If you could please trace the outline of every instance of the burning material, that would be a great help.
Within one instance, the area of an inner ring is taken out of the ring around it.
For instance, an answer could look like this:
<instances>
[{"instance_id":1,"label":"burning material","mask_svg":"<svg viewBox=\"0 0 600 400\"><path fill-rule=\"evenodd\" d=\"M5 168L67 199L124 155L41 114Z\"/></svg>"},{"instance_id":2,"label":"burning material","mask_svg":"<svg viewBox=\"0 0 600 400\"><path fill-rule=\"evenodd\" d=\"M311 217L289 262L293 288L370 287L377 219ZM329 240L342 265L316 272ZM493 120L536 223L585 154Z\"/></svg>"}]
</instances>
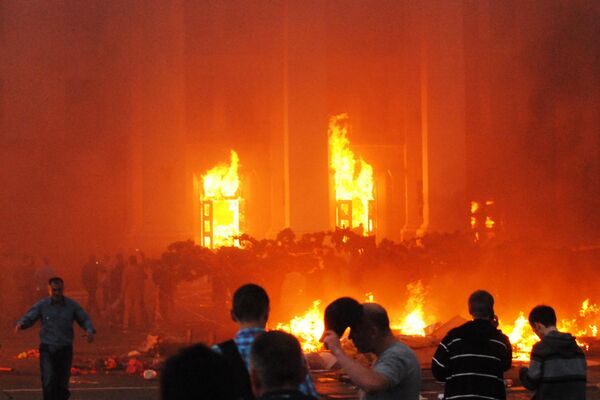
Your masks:
<instances>
[{"instance_id":1,"label":"burning material","mask_svg":"<svg viewBox=\"0 0 600 400\"><path fill-rule=\"evenodd\" d=\"M201 203L202 209L201 214L202 246L213 248L224 246L239 246L239 239L243 218L243 200L241 196L240 181L238 174L239 158L236 152L232 150L230 165L221 164L211 169L202 176L203 186L203 193L201 197Z\"/></svg>"},{"instance_id":2,"label":"burning material","mask_svg":"<svg viewBox=\"0 0 600 400\"><path fill-rule=\"evenodd\" d=\"M585 350L588 350L589 346L585 339L587 337L597 337L598 333L597 324L600 317L600 308L595 304L590 304L590 300L586 298L583 302L579 313L579 317L574 319L562 319L557 325L558 330L564 332L568 332L577 338L577 344ZM507 333L513 347L513 361L529 361L532 346L540 340L532 329L527 319L521 311L519 315L512 326L508 326L504 325L499 328L505 333Z\"/></svg>"},{"instance_id":3,"label":"burning material","mask_svg":"<svg viewBox=\"0 0 600 400\"><path fill-rule=\"evenodd\" d=\"M336 207L336 226L344 228L357 228L365 236L373 234L375 229L374 222L374 189L373 168L361 158L357 159L351 149L348 137L348 114L341 114L330 118L328 133L329 141L330 165L334 172L334 176Z\"/></svg>"},{"instance_id":4,"label":"burning material","mask_svg":"<svg viewBox=\"0 0 600 400\"><path fill-rule=\"evenodd\" d=\"M487 200L484 202L471 201L470 206L470 227L473 232L476 240L480 240L482 233L488 236L493 235L497 227L495 212L495 201L491 200Z\"/></svg>"},{"instance_id":5,"label":"burning material","mask_svg":"<svg viewBox=\"0 0 600 400\"><path fill-rule=\"evenodd\" d=\"M425 322L423 307L424 303L425 292L421 281L407 284L407 289L410 295L409 299L405 307L404 317L391 324L392 329L400 331L403 335L412 336L425 336L425 329L427 325Z\"/></svg>"},{"instance_id":6,"label":"burning material","mask_svg":"<svg viewBox=\"0 0 600 400\"><path fill-rule=\"evenodd\" d=\"M320 300L315 300L311 308L308 309L304 315L294 317L288 324L279 323L276 327L276 329L285 331L292 334L297 337L301 344L304 352L316 352L321 348L321 344L319 340L324 330L324 314L320 307Z\"/></svg>"}]
</instances>

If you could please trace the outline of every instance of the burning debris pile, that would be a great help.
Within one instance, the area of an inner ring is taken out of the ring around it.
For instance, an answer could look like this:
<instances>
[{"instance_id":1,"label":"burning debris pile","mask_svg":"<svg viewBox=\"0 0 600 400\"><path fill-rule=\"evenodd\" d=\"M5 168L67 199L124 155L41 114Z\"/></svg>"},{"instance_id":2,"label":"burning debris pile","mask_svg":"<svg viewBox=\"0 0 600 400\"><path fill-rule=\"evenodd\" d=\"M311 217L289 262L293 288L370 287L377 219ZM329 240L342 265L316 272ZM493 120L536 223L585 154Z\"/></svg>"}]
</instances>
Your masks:
<instances>
[{"instance_id":1,"label":"burning debris pile","mask_svg":"<svg viewBox=\"0 0 600 400\"><path fill-rule=\"evenodd\" d=\"M384 240L378 245L374 239L349 229L306 234L299 238L287 228L271 240L257 240L243 233L237 238L241 247L223 247L212 250L187 242L174 242L156 263L178 282L195 280L206 276L214 285L212 301L221 311L210 314L228 323L228 294L246 282L254 282L264 287L271 296L273 305L270 328L286 330L299 338L306 352L317 352L322 349L319 340L323 331L323 305L341 295L351 295L366 302L379 302L387 307L394 332L417 346L436 346L442 331L446 332L464 320L455 316L466 309L466 299L470 290L485 286L498 300L500 327L513 343L516 360L527 360L532 345L538 341L525 318L529 308L549 298L536 295L527 282L539 274L531 265L544 265L544 276L559 275L568 269L559 261L577 258L579 254L569 249L555 250L497 241L473 242L471 234L433 235L401 243ZM549 302L556 306L559 316L566 316L557 326L576 335L584 348L592 342L586 338L597 338L600 314L593 298L573 306L557 297ZM290 275L300 278L283 291L284 283ZM594 284L586 269L581 269L580 278ZM567 307L576 307L581 309L574 313ZM517 292L529 297L515 297ZM284 303L296 297L295 303ZM492 270L500 271L491 275Z\"/></svg>"}]
</instances>

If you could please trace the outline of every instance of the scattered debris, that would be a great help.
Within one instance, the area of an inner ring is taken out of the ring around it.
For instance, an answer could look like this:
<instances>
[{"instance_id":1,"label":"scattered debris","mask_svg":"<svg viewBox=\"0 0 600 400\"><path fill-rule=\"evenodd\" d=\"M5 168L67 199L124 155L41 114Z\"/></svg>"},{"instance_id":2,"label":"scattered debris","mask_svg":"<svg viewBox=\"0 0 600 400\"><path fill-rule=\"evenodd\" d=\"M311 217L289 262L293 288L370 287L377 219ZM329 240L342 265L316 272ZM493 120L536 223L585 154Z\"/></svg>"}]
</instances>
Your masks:
<instances>
[{"instance_id":1,"label":"scattered debris","mask_svg":"<svg viewBox=\"0 0 600 400\"><path fill-rule=\"evenodd\" d=\"M39 359L39 350L37 349L31 349L20 353L15 357L18 359L25 359L34 358Z\"/></svg>"},{"instance_id":2,"label":"scattered debris","mask_svg":"<svg viewBox=\"0 0 600 400\"><path fill-rule=\"evenodd\" d=\"M157 371L150 369L148 369L143 372L143 378L147 380L152 380L156 379L158 375Z\"/></svg>"}]
</instances>

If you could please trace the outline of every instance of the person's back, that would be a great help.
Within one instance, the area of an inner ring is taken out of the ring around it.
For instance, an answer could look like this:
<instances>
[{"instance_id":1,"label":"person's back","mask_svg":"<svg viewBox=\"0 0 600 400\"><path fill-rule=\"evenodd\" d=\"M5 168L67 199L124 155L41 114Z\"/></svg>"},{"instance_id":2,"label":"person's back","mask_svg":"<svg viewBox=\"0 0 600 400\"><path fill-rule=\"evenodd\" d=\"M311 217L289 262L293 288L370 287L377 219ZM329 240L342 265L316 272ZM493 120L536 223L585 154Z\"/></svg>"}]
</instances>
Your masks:
<instances>
[{"instance_id":1,"label":"person's back","mask_svg":"<svg viewBox=\"0 0 600 400\"><path fill-rule=\"evenodd\" d=\"M233 297L231 316L240 328L233 339L214 345L213 349L225 357L233 368L236 379L240 384L237 388L239 395L246 400L254 399L251 386L249 373L250 365L250 349L256 337L265 332L269 314L269 297L263 288L254 284L246 284L236 290ZM316 396L316 392L312 383L310 374L306 374L305 380L300 386L300 390L304 393Z\"/></svg>"},{"instance_id":2,"label":"person's back","mask_svg":"<svg viewBox=\"0 0 600 400\"><path fill-rule=\"evenodd\" d=\"M571 334L560 332L556 329L556 316L554 310L548 306L541 305L536 307L530 312L529 321L534 331L541 339L532 349L529 368L522 367L519 374L522 383L527 389L535 390L535 400L586 400L586 362L584 353L577 344L575 339Z\"/></svg>"},{"instance_id":3,"label":"person's back","mask_svg":"<svg viewBox=\"0 0 600 400\"><path fill-rule=\"evenodd\" d=\"M511 361L507 348L511 345L506 337L487 320L478 319L468 322L450 331L442 341L433 359L432 371L437 380L445 381L445 393L447 398L456 395L477 395L502 399L506 398L505 386L502 373L510 367Z\"/></svg>"},{"instance_id":4,"label":"person's back","mask_svg":"<svg viewBox=\"0 0 600 400\"><path fill-rule=\"evenodd\" d=\"M162 400L186 400L190 399L205 400L239 400L234 391L234 378L227 362L222 356L212 351L203 344L198 344L182 350L178 354L167 359L161 377L160 391Z\"/></svg>"},{"instance_id":5,"label":"person's back","mask_svg":"<svg viewBox=\"0 0 600 400\"><path fill-rule=\"evenodd\" d=\"M432 360L432 372L435 378L439 381L445 382L445 398L459 398L463 397L505 399L506 395L503 373L511 367L512 359L512 348L508 337L498 330L494 322L493 297L487 292L479 290L473 293L469 299L469 311L474 319L450 331L442 340Z\"/></svg>"}]
</instances>

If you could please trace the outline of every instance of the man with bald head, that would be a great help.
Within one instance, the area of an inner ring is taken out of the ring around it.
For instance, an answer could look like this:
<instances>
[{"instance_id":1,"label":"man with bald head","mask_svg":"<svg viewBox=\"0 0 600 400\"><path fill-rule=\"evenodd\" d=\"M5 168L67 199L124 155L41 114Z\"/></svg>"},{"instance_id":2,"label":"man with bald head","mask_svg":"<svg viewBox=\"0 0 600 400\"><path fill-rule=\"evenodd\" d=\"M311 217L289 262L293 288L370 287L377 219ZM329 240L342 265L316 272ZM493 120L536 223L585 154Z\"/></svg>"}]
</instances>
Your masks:
<instances>
[{"instance_id":1,"label":"man with bald head","mask_svg":"<svg viewBox=\"0 0 600 400\"><path fill-rule=\"evenodd\" d=\"M364 400L389 400L398 399L419 400L421 380L421 372L419 363L414 352L407 346L395 338L389 326L389 318L385 309L380 305L373 303L366 303L362 305L363 311L361 319L351 328L350 337L358 351L362 353L373 353L377 356L377 360L371 368L365 366L345 353L340 344L340 339L334 331L326 331L323 338L324 343L336 358L340 366L353 382L357 386L362 390Z\"/></svg>"}]
</instances>

